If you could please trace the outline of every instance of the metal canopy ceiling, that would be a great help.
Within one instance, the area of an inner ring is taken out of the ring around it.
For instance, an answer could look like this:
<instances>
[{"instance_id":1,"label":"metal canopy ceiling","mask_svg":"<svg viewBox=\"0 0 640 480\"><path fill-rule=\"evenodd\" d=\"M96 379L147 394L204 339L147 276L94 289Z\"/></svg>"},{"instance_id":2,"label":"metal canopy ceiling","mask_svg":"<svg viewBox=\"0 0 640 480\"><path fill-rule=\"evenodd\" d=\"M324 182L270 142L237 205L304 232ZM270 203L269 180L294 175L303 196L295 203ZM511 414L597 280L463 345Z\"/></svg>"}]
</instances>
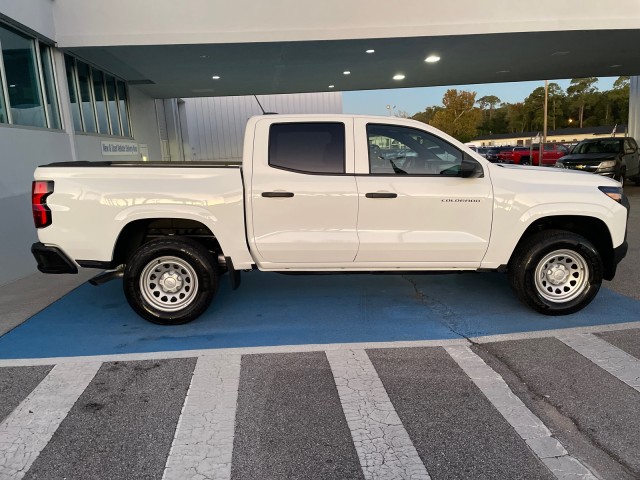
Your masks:
<instances>
[{"instance_id":1,"label":"metal canopy ceiling","mask_svg":"<svg viewBox=\"0 0 640 480\"><path fill-rule=\"evenodd\" d=\"M225 44L77 47L66 50L139 86L142 91L156 98L199 97L330 91L329 85L340 91L502 82L599 76L640 75L640 61L636 46L640 44L640 30L574 31L538 32L404 38ZM442 59L434 64L425 63L424 58L435 53ZM405 74L405 80L392 80L395 74ZM376 53L366 54L366 49L374 49ZM218 80L211 79L213 75L221 76Z\"/></svg>"}]
</instances>

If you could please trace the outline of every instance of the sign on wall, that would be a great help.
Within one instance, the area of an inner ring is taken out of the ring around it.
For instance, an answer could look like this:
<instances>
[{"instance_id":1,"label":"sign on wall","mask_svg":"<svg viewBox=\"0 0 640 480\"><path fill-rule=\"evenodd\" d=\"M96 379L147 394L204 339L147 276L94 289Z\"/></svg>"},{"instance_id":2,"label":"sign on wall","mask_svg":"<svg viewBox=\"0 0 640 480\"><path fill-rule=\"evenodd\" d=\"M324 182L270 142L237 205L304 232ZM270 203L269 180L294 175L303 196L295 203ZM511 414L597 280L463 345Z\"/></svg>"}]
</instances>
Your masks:
<instances>
[{"instance_id":1,"label":"sign on wall","mask_svg":"<svg viewBox=\"0 0 640 480\"><path fill-rule=\"evenodd\" d=\"M127 156L139 154L139 148L137 143L128 142L124 142L102 141L101 144L102 156L108 156L127 155Z\"/></svg>"}]
</instances>

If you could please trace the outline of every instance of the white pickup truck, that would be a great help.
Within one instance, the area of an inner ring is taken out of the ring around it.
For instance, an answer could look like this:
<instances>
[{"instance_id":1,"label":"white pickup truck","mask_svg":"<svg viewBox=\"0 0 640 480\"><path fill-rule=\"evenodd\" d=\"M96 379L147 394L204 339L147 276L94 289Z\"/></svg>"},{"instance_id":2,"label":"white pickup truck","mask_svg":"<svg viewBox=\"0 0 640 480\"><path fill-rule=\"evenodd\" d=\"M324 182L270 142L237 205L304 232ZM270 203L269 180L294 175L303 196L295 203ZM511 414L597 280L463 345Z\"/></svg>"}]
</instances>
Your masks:
<instances>
[{"instance_id":1,"label":"white pickup truck","mask_svg":"<svg viewBox=\"0 0 640 480\"><path fill-rule=\"evenodd\" d=\"M235 289L240 282L240 271L254 269L275 272L341 272L506 271L519 298L535 310L552 316L579 311L595 297L603 279L613 279L617 265L627 252L626 227L629 205L618 182L592 174L548 168L494 165L449 136L425 124L407 119L345 115L264 115L248 120L241 165L195 162L170 163L84 162L59 163L38 167L33 185L33 213L40 241L31 247L39 268L44 273L76 273L78 266L110 270L97 278L96 282L123 275L124 292L132 308L145 319L160 324L181 324L194 319L206 310L217 290L220 276L227 272Z\"/></svg>"}]
</instances>

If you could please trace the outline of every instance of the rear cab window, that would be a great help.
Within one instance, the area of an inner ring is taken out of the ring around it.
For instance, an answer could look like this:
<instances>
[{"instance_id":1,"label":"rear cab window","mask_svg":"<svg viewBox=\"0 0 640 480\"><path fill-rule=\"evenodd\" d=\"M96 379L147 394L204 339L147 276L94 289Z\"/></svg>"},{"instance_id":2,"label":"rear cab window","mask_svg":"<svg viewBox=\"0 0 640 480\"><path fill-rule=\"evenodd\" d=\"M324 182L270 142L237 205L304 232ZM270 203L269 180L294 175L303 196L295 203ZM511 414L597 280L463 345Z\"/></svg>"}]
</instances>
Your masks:
<instances>
[{"instance_id":1,"label":"rear cab window","mask_svg":"<svg viewBox=\"0 0 640 480\"><path fill-rule=\"evenodd\" d=\"M345 124L340 122L315 122L303 123L298 122L294 123L275 123L270 126L269 133L269 142L268 163L270 167L301 173L330 175L345 174Z\"/></svg>"}]
</instances>

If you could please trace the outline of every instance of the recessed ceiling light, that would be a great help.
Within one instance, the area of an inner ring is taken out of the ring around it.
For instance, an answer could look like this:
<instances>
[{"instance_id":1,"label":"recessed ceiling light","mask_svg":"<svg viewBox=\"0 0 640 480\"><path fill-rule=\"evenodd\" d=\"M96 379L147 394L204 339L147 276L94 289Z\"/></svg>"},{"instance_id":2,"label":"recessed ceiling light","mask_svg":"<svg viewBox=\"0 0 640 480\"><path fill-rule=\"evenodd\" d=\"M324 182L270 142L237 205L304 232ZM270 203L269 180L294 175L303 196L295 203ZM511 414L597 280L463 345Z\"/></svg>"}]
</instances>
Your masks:
<instances>
[{"instance_id":1,"label":"recessed ceiling light","mask_svg":"<svg viewBox=\"0 0 640 480\"><path fill-rule=\"evenodd\" d=\"M343 74L345 75L349 75L352 73L349 71L344 71Z\"/></svg>"},{"instance_id":2,"label":"recessed ceiling light","mask_svg":"<svg viewBox=\"0 0 640 480\"><path fill-rule=\"evenodd\" d=\"M333 85L329 85L328 88L332 89L336 86Z\"/></svg>"},{"instance_id":3,"label":"recessed ceiling light","mask_svg":"<svg viewBox=\"0 0 640 480\"><path fill-rule=\"evenodd\" d=\"M208 58L208 55L200 55L200 58L204 58L202 59L207 58Z\"/></svg>"},{"instance_id":4,"label":"recessed ceiling light","mask_svg":"<svg viewBox=\"0 0 640 480\"><path fill-rule=\"evenodd\" d=\"M440 57L436 55L431 55L426 58L425 57L425 62L430 63L435 63L439 61L440 59Z\"/></svg>"},{"instance_id":5,"label":"recessed ceiling light","mask_svg":"<svg viewBox=\"0 0 640 480\"><path fill-rule=\"evenodd\" d=\"M498 74L510 73L510 71L508 70L501 70L496 72Z\"/></svg>"},{"instance_id":6,"label":"recessed ceiling light","mask_svg":"<svg viewBox=\"0 0 640 480\"><path fill-rule=\"evenodd\" d=\"M610 65L610 68L615 68L622 67L622 65L620 64L613 64L615 65Z\"/></svg>"},{"instance_id":7,"label":"recessed ceiling light","mask_svg":"<svg viewBox=\"0 0 640 480\"><path fill-rule=\"evenodd\" d=\"M371 54L375 52L375 50L373 49L370 49L366 50L367 55L368 54Z\"/></svg>"},{"instance_id":8,"label":"recessed ceiling light","mask_svg":"<svg viewBox=\"0 0 640 480\"><path fill-rule=\"evenodd\" d=\"M213 78L211 79L218 80L221 78L221 77L217 75L215 75L211 77Z\"/></svg>"},{"instance_id":9,"label":"recessed ceiling light","mask_svg":"<svg viewBox=\"0 0 640 480\"><path fill-rule=\"evenodd\" d=\"M393 76L393 79L396 80L401 80L405 79L405 75L403 74L397 74Z\"/></svg>"},{"instance_id":10,"label":"recessed ceiling light","mask_svg":"<svg viewBox=\"0 0 640 480\"><path fill-rule=\"evenodd\" d=\"M552 54L552 56L559 56L566 55L570 53L569 51L557 51Z\"/></svg>"}]
</instances>

